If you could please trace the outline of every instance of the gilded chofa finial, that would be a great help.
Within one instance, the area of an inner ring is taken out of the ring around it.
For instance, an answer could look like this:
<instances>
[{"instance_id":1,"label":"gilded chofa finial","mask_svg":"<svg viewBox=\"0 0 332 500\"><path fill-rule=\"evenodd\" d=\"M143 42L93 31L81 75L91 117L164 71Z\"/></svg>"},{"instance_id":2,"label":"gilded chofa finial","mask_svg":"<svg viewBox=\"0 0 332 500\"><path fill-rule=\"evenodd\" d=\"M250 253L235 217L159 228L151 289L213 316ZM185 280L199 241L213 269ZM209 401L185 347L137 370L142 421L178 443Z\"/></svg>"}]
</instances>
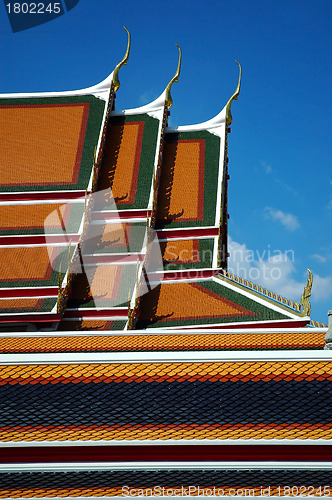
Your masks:
<instances>
[{"instance_id":1,"label":"gilded chofa finial","mask_svg":"<svg viewBox=\"0 0 332 500\"><path fill-rule=\"evenodd\" d=\"M310 316L311 310L311 305L309 299L311 295L311 291L313 282L313 278L312 273L310 269L307 269L309 274L308 281L307 279L307 284L304 289L304 291L301 297L301 301L300 304L302 305L303 309L301 313L301 316Z\"/></svg>"},{"instance_id":2,"label":"gilded chofa finial","mask_svg":"<svg viewBox=\"0 0 332 500\"><path fill-rule=\"evenodd\" d=\"M237 100L240 92L241 78L242 70L241 65L237 62L239 61L234 61L238 64L239 68L239 75L238 84L236 89L234 93L227 103L226 106L226 126L230 126L232 122L231 107L233 100Z\"/></svg>"},{"instance_id":3,"label":"gilded chofa finial","mask_svg":"<svg viewBox=\"0 0 332 500\"><path fill-rule=\"evenodd\" d=\"M113 81L114 91L117 91L120 87L120 82L118 76L120 68L124 65L127 65L127 62L129 58L130 47L131 39L130 33L126 27L124 25L124 29L127 31L128 37L127 49L124 57L120 63L115 67L113 74Z\"/></svg>"},{"instance_id":4,"label":"gilded chofa finial","mask_svg":"<svg viewBox=\"0 0 332 500\"><path fill-rule=\"evenodd\" d=\"M170 91L173 83L178 81L180 74L180 73L182 54L180 47L176 44L179 50L179 57L177 70L174 76L168 84L166 88L166 95L165 99L166 105L168 109L172 106L173 102Z\"/></svg>"}]
</instances>

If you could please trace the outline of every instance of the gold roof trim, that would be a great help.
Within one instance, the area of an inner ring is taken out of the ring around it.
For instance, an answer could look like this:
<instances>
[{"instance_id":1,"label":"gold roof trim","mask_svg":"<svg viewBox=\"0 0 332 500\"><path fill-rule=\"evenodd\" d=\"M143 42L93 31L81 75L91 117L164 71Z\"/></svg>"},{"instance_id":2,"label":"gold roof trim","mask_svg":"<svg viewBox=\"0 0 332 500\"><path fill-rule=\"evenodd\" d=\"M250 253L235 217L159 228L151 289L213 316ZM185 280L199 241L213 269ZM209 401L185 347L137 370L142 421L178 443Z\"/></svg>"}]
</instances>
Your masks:
<instances>
[{"instance_id":1,"label":"gold roof trim","mask_svg":"<svg viewBox=\"0 0 332 500\"><path fill-rule=\"evenodd\" d=\"M231 105L233 101L234 100L238 100L238 98L240 91L241 79L242 69L240 64L238 61L234 61L238 64L239 68L239 75L238 84L236 89L234 93L227 103L226 106L226 126L230 126L232 122Z\"/></svg>"},{"instance_id":2,"label":"gold roof trim","mask_svg":"<svg viewBox=\"0 0 332 500\"><path fill-rule=\"evenodd\" d=\"M173 102L170 91L172 86L174 82L178 82L178 80L180 75L181 63L182 55L181 48L176 44L179 50L179 58L178 63L177 70L174 76L168 84L166 88L166 93L165 102L168 109L172 106Z\"/></svg>"},{"instance_id":3,"label":"gold roof trim","mask_svg":"<svg viewBox=\"0 0 332 500\"><path fill-rule=\"evenodd\" d=\"M130 47L131 41L131 37L130 33L126 27L124 25L124 28L126 31L128 35L128 40L126 52L124 57L120 63L118 63L114 70L113 74L113 78L112 82L114 87L114 91L117 91L120 87L120 82L118 76L120 68L124 65L127 65L127 62L129 58Z\"/></svg>"}]
</instances>

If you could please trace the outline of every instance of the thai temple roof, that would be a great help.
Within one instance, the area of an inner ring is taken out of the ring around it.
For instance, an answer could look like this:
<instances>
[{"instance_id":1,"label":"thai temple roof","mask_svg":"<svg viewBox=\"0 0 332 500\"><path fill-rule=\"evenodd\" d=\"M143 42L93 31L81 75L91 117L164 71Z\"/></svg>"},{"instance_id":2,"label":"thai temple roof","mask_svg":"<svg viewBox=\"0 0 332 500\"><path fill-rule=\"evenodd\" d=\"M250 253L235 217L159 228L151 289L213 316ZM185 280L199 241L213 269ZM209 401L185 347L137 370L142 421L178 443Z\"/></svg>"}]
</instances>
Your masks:
<instances>
[{"instance_id":1,"label":"thai temple roof","mask_svg":"<svg viewBox=\"0 0 332 500\"><path fill-rule=\"evenodd\" d=\"M130 32L125 56L108 78L89 89L68 92L0 95L1 160L0 171L0 498L83 498L137 496L169 496L206 495L220 496L213 487L229 497L239 488L252 490L245 495L290 496L288 487L314 489L311 494L327 496L332 471L331 450L332 358L325 339L331 339L332 327L315 323L310 318L311 271L299 304L228 272L228 136L232 122L231 105L240 93L241 65L237 87L215 118L196 125L168 127L168 118L172 104L171 87L180 78L181 48L176 73L158 99L143 107L120 111L116 109L116 91L120 90L119 69L129 61Z\"/></svg>"}]
</instances>

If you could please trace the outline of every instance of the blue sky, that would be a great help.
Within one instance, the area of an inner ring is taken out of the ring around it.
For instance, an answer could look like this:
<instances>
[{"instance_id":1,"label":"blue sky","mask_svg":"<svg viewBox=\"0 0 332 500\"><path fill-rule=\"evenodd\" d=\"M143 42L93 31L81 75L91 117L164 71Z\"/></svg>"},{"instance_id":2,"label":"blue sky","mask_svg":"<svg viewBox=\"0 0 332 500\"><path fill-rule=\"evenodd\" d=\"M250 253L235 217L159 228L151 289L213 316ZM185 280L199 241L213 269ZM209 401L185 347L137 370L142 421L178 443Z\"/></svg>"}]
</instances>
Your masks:
<instances>
[{"instance_id":1,"label":"blue sky","mask_svg":"<svg viewBox=\"0 0 332 500\"><path fill-rule=\"evenodd\" d=\"M232 105L233 122L229 142L230 171L229 200L230 223L229 227L233 257L229 264L234 270L291 299L299 301L307 276L307 267L314 272L311 319L327 323L327 310L332 309L332 141L331 118L332 112L330 51L332 44L332 3L328 0L239 0L235 2L220 0L171 0L145 1L80 0L76 7L58 19L26 31L12 33L4 6L0 4L0 29L1 51L0 93L69 90L90 86L104 79L123 56L126 46L125 24L132 33L132 46L129 64L120 71L121 88L117 95L117 109L135 107L147 103L161 93L176 69L178 55L175 42L182 46L183 60L180 81L172 87L173 104L170 120L171 126L199 123L212 117L220 111L236 87L238 72L235 58L242 64L243 75L240 99Z\"/></svg>"}]
</instances>

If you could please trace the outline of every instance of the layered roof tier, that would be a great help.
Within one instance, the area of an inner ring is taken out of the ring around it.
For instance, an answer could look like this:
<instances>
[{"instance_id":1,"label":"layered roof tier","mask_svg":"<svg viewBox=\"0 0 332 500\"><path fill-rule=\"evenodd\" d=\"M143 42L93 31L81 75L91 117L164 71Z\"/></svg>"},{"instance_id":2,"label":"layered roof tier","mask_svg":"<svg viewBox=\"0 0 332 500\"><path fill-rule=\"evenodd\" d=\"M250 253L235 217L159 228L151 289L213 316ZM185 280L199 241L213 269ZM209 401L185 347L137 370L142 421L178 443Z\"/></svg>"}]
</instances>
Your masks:
<instances>
[{"instance_id":1,"label":"layered roof tier","mask_svg":"<svg viewBox=\"0 0 332 500\"><path fill-rule=\"evenodd\" d=\"M125 57L106 80L95 87L68 93L0 96L0 125L4 140L1 147L0 232L0 498L88 498L124 496L123 487L132 489L128 496L141 496L158 486L160 495L201 496L214 487L231 496L235 488L250 488L251 495L283 496L290 484L297 488L323 488L317 496L326 495L332 468L331 442L332 360L330 351L324 350L327 327L310 325L311 273L299 304L227 272L228 207L228 139L232 101L239 96L241 72L235 92L216 118L194 126L168 127L171 85L180 77L181 50L177 71L161 96L147 106L121 111L115 110L115 91L119 88L118 71L129 58L130 37Z\"/></svg>"},{"instance_id":2,"label":"layered roof tier","mask_svg":"<svg viewBox=\"0 0 332 500\"><path fill-rule=\"evenodd\" d=\"M330 419L331 383L331 356L327 351L304 351L300 355L298 351L231 352L227 351L165 352L155 352L59 353L3 354L0 369L1 412L0 443L13 446L17 443L35 445L42 443L49 446L57 444L103 442L132 442L151 441L160 445L166 439L169 443L180 440L193 444L201 440L231 443L233 439L244 444L249 440L297 440L306 440L310 443L331 440L332 426Z\"/></svg>"}]
</instances>

